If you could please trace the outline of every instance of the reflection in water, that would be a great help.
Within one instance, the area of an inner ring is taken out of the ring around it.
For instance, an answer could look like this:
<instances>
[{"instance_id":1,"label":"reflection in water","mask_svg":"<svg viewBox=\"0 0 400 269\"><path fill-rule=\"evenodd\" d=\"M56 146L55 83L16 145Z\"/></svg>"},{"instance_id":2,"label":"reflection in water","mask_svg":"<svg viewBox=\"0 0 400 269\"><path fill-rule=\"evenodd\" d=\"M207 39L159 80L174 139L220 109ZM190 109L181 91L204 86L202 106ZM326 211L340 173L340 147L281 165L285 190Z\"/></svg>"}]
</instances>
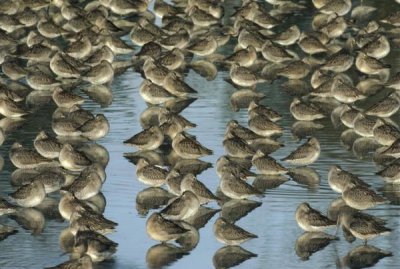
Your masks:
<instances>
[{"instance_id":1,"label":"reflection in water","mask_svg":"<svg viewBox=\"0 0 400 269\"><path fill-rule=\"evenodd\" d=\"M239 220L247 215L255 209L261 206L263 204L260 202L245 199L241 200L237 200L233 199L227 202L226 202L222 205L221 212L221 217L222 217L228 221L233 223Z\"/></svg>"},{"instance_id":2,"label":"reflection in water","mask_svg":"<svg viewBox=\"0 0 400 269\"><path fill-rule=\"evenodd\" d=\"M224 246L216 251L213 257L213 263L215 268L219 269L226 268L230 268L238 265L244 262L249 259L256 257L258 255L251 252L250 252L239 246Z\"/></svg>"},{"instance_id":3,"label":"reflection in water","mask_svg":"<svg viewBox=\"0 0 400 269\"><path fill-rule=\"evenodd\" d=\"M153 209L157 209L167 204L170 199L174 197L174 195L163 189L158 187L149 187L139 192L136 197L136 208L139 214L144 216L148 214L149 210Z\"/></svg>"},{"instance_id":4,"label":"reflection in water","mask_svg":"<svg viewBox=\"0 0 400 269\"><path fill-rule=\"evenodd\" d=\"M305 232L296 239L295 246L296 255L303 260L307 260L315 253L323 249L333 241L335 240L339 240L339 238L322 232Z\"/></svg>"},{"instance_id":5,"label":"reflection in water","mask_svg":"<svg viewBox=\"0 0 400 269\"><path fill-rule=\"evenodd\" d=\"M170 265L189 253L181 248L169 243L161 243L151 247L147 250L146 259L147 266L150 268L162 268L166 266Z\"/></svg>"},{"instance_id":6,"label":"reflection in water","mask_svg":"<svg viewBox=\"0 0 400 269\"><path fill-rule=\"evenodd\" d=\"M38 210L34 208L22 208L18 210L17 211L17 212L9 216L13 219L23 228L30 231L34 235L38 235L42 233L44 229L46 221L43 214Z\"/></svg>"},{"instance_id":7,"label":"reflection in water","mask_svg":"<svg viewBox=\"0 0 400 269\"><path fill-rule=\"evenodd\" d=\"M340 263L341 266L345 266L351 268L365 268L374 266L377 263L383 258L392 256L392 253L378 248L370 245L362 245L353 248L342 260Z\"/></svg>"}]
</instances>

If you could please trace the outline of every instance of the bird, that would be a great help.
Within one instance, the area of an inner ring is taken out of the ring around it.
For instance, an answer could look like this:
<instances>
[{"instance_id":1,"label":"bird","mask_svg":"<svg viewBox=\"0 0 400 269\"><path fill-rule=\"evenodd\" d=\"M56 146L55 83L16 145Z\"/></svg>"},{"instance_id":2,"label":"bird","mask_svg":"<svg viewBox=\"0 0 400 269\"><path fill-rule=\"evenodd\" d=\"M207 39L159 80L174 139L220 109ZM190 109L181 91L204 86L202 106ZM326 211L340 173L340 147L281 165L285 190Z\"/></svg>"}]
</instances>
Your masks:
<instances>
[{"instance_id":1,"label":"bird","mask_svg":"<svg viewBox=\"0 0 400 269\"><path fill-rule=\"evenodd\" d=\"M166 183L166 178L168 174L168 171L158 166L150 164L146 159L142 158L140 158L136 165L136 173L138 180L144 183L144 184L158 187Z\"/></svg>"},{"instance_id":2,"label":"bird","mask_svg":"<svg viewBox=\"0 0 400 269\"><path fill-rule=\"evenodd\" d=\"M365 182L355 175L342 169L339 165L332 165L328 173L328 183L332 190L339 193L343 193L344 190L348 188L351 184L364 186L365 187L369 187L370 185Z\"/></svg>"},{"instance_id":3,"label":"bird","mask_svg":"<svg viewBox=\"0 0 400 269\"><path fill-rule=\"evenodd\" d=\"M45 188L43 183L39 181L33 181L29 184L25 185L22 186L14 192L9 195L19 206L26 207L34 207L38 205L43 201L46 196Z\"/></svg>"},{"instance_id":4,"label":"bird","mask_svg":"<svg viewBox=\"0 0 400 269\"><path fill-rule=\"evenodd\" d=\"M157 241L166 242L177 239L181 237L189 231L174 221L163 218L161 214L157 212L155 212L147 219L146 224L146 229L147 233L152 239Z\"/></svg>"},{"instance_id":5,"label":"bird","mask_svg":"<svg viewBox=\"0 0 400 269\"><path fill-rule=\"evenodd\" d=\"M238 226L229 222L223 218L219 217L215 222L213 228L214 234L217 240L222 243L227 245L231 245L234 246L239 245L249 240L256 238L258 238L258 236L249 232Z\"/></svg>"},{"instance_id":6,"label":"bird","mask_svg":"<svg viewBox=\"0 0 400 269\"><path fill-rule=\"evenodd\" d=\"M186 174L183 178L181 182L180 187L181 192L184 192L188 190L192 192L196 195L198 199L200 204L205 204L211 201L219 200L207 187L192 174Z\"/></svg>"},{"instance_id":7,"label":"bird","mask_svg":"<svg viewBox=\"0 0 400 269\"><path fill-rule=\"evenodd\" d=\"M207 148L202 145L195 139L189 136L183 132L179 133L173 138L172 143L172 147L175 152L181 157L185 159L196 159L205 156L214 154L213 153L213 151Z\"/></svg>"},{"instance_id":8,"label":"bird","mask_svg":"<svg viewBox=\"0 0 400 269\"><path fill-rule=\"evenodd\" d=\"M314 209L307 203L303 202L297 207L296 211L295 216L297 223L304 231L309 232L321 232L328 228L336 225L336 222L330 219L323 215L318 211Z\"/></svg>"},{"instance_id":9,"label":"bird","mask_svg":"<svg viewBox=\"0 0 400 269\"><path fill-rule=\"evenodd\" d=\"M282 159L282 160L287 162L291 164L300 165L308 165L316 161L319 157L321 149L320 146L319 142L316 137L312 137L307 140L307 141L292 152L286 157Z\"/></svg>"},{"instance_id":10,"label":"bird","mask_svg":"<svg viewBox=\"0 0 400 269\"><path fill-rule=\"evenodd\" d=\"M392 230L386 227L379 221L375 219L368 216L363 216L365 215L349 210L344 210L339 213L338 222L338 227L342 226L354 236L359 239L364 240L365 245L369 240L380 235L385 235L389 234Z\"/></svg>"},{"instance_id":11,"label":"bird","mask_svg":"<svg viewBox=\"0 0 400 269\"><path fill-rule=\"evenodd\" d=\"M171 220L183 220L188 218L194 215L198 210L200 206L199 200L195 194L191 190L187 190L182 192L181 196L173 199L164 209L160 211L161 217Z\"/></svg>"},{"instance_id":12,"label":"bird","mask_svg":"<svg viewBox=\"0 0 400 269\"><path fill-rule=\"evenodd\" d=\"M257 150L252 159L252 163L260 173L267 175L275 175L286 174L289 170L279 164L276 160L271 157L264 154L261 150Z\"/></svg>"},{"instance_id":13,"label":"bird","mask_svg":"<svg viewBox=\"0 0 400 269\"><path fill-rule=\"evenodd\" d=\"M251 185L247 183L230 172L228 172L221 177L220 182L220 188L224 195L232 199L246 199L252 196L256 196L263 197L263 193Z\"/></svg>"},{"instance_id":14,"label":"bird","mask_svg":"<svg viewBox=\"0 0 400 269\"><path fill-rule=\"evenodd\" d=\"M379 195L374 191L365 186L357 185L353 184L355 183L350 183L347 187L342 193L342 197L346 204L356 209L360 210L364 210L379 205L383 204L387 204L389 201Z\"/></svg>"}]
</instances>

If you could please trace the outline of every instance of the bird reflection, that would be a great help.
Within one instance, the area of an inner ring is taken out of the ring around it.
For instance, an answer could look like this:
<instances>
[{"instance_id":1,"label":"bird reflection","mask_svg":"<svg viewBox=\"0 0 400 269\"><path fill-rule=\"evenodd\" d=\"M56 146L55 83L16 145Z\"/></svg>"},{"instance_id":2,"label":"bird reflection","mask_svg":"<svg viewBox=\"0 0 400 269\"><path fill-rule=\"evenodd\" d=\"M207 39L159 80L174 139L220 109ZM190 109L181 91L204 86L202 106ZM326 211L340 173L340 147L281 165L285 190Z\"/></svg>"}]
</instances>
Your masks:
<instances>
[{"instance_id":1,"label":"bird reflection","mask_svg":"<svg viewBox=\"0 0 400 269\"><path fill-rule=\"evenodd\" d=\"M82 89L83 92L87 94L90 99L97 103L103 108L105 108L111 105L113 96L112 93L111 88L106 86L107 85L92 85Z\"/></svg>"},{"instance_id":2,"label":"bird reflection","mask_svg":"<svg viewBox=\"0 0 400 269\"><path fill-rule=\"evenodd\" d=\"M203 228L214 215L220 211L219 209L215 209L203 206L200 206L200 207L196 213L192 216L186 219L185 221L193 226L197 229L199 229Z\"/></svg>"},{"instance_id":3,"label":"bird reflection","mask_svg":"<svg viewBox=\"0 0 400 269\"><path fill-rule=\"evenodd\" d=\"M42 233L45 226L45 219L43 213L40 211L34 208L22 208L15 213L9 216L11 217L9 218L13 219L23 228L30 231L32 235L38 235Z\"/></svg>"},{"instance_id":4,"label":"bird reflection","mask_svg":"<svg viewBox=\"0 0 400 269\"><path fill-rule=\"evenodd\" d=\"M371 267L378 263L383 258L392 256L392 253L390 251L386 251L370 245L361 245L354 248L350 251L347 254L340 263L343 267L344 266L351 268L364 268Z\"/></svg>"},{"instance_id":5,"label":"bird reflection","mask_svg":"<svg viewBox=\"0 0 400 269\"><path fill-rule=\"evenodd\" d=\"M182 250L186 251L190 251L194 249L197 245L199 243L200 237L199 233L196 227L184 221L182 221L176 222L188 231L176 240L176 242L181 246Z\"/></svg>"},{"instance_id":6,"label":"bird reflection","mask_svg":"<svg viewBox=\"0 0 400 269\"><path fill-rule=\"evenodd\" d=\"M48 104L52 99L52 97L51 92L47 91L33 91L27 95L26 98L26 103L29 108L34 109L38 109L43 106Z\"/></svg>"},{"instance_id":7,"label":"bird reflection","mask_svg":"<svg viewBox=\"0 0 400 269\"><path fill-rule=\"evenodd\" d=\"M382 193L384 197L390 201L392 205L393 204L396 205L400 205L400 185L398 184L394 184L386 183L383 187Z\"/></svg>"},{"instance_id":8,"label":"bird reflection","mask_svg":"<svg viewBox=\"0 0 400 269\"><path fill-rule=\"evenodd\" d=\"M216 251L213 257L213 263L215 268L219 269L226 268L230 268L238 265L252 258L257 257L257 254L255 254L239 246L224 246Z\"/></svg>"},{"instance_id":9,"label":"bird reflection","mask_svg":"<svg viewBox=\"0 0 400 269\"><path fill-rule=\"evenodd\" d=\"M354 143L360 136L352 129L347 129L342 132L340 137L341 143L346 150L348 150L352 149Z\"/></svg>"},{"instance_id":10,"label":"bird reflection","mask_svg":"<svg viewBox=\"0 0 400 269\"><path fill-rule=\"evenodd\" d=\"M167 108L170 112L175 113L179 113L181 112L191 104L198 99L196 98L192 98L186 97L188 98L179 98L174 100L170 100L166 102L165 103L165 108Z\"/></svg>"},{"instance_id":11,"label":"bird reflection","mask_svg":"<svg viewBox=\"0 0 400 269\"><path fill-rule=\"evenodd\" d=\"M61 231L59 237L59 243L61 250L65 253L71 253L73 249L75 242L75 236L72 230L69 227L62 230Z\"/></svg>"},{"instance_id":12,"label":"bird reflection","mask_svg":"<svg viewBox=\"0 0 400 269\"><path fill-rule=\"evenodd\" d=\"M124 157L130 162L136 165L140 158L141 159L146 159L150 164L157 165L165 165L164 155L152 150L147 150L145 151L138 151L130 153L124 153Z\"/></svg>"},{"instance_id":13,"label":"bird reflection","mask_svg":"<svg viewBox=\"0 0 400 269\"><path fill-rule=\"evenodd\" d=\"M287 177L280 175L258 175L253 182L252 186L263 192L267 190L277 188L289 180Z\"/></svg>"},{"instance_id":14,"label":"bird reflection","mask_svg":"<svg viewBox=\"0 0 400 269\"><path fill-rule=\"evenodd\" d=\"M320 182L320 177L319 175L314 168L303 166L305 167L302 167L290 168L288 174L294 181L300 184L305 185L313 189L318 187L318 186Z\"/></svg>"},{"instance_id":15,"label":"bird reflection","mask_svg":"<svg viewBox=\"0 0 400 269\"><path fill-rule=\"evenodd\" d=\"M215 65L212 63L208 61L203 60L200 60L192 62L189 65L191 69L192 69L198 74L203 77L208 81L211 81L215 79L217 75L218 71Z\"/></svg>"},{"instance_id":16,"label":"bird reflection","mask_svg":"<svg viewBox=\"0 0 400 269\"><path fill-rule=\"evenodd\" d=\"M47 197L35 208L37 209L43 214L46 219L47 220L51 219L52 220L63 221L63 219L59 212L58 207L59 201L53 198Z\"/></svg>"},{"instance_id":17,"label":"bird reflection","mask_svg":"<svg viewBox=\"0 0 400 269\"><path fill-rule=\"evenodd\" d=\"M182 174L191 174L198 175L205 171L206 170L212 167L212 164L198 159L179 159L172 168L178 171Z\"/></svg>"},{"instance_id":18,"label":"bird reflection","mask_svg":"<svg viewBox=\"0 0 400 269\"><path fill-rule=\"evenodd\" d=\"M0 120L0 128L6 133L11 133L22 125L23 125L26 120L27 119L21 118L13 118L5 117L1 119Z\"/></svg>"},{"instance_id":19,"label":"bird reflection","mask_svg":"<svg viewBox=\"0 0 400 269\"><path fill-rule=\"evenodd\" d=\"M377 143L375 139L370 137L360 137L362 138L357 138L354 142L352 148L353 153L360 159L364 159L365 157L369 156L369 153L374 151L381 146Z\"/></svg>"},{"instance_id":20,"label":"bird reflection","mask_svg":"<svg viewBox=\"0 0 400 269\"><path fill-rule=\"evenodd\" d=\"M15 234L19 231L13 227L6 225L0 224L0 241L2 241L4 240L11 235Z\"/></svg>"},{"instance_id":21,"label":"bird reflection","mask_svg":"<svg viewBox=\"0 0 400 269\"><path fill-rule=\"evenodd\" d=\"M157 268L162 268L170 265L180 259L184 256L188 254L188 252L177 246L173 244L167 243L162 243L153 246L149 248L146 254L146 262L148 267L156 269Z\"/></svg>"},{"instance_id":22,"label":"bird reflection","mask_svg":"<svg viewBox=\"0 0 400 269\"><path fill-rule=\"evenodd\" d=\"M337 236L330 235L322 232L306 232L297 238L295 245L295 251L297 256L303 260L307 260L315 253L321 250L331 243L331 242L335 240L340 240Z\"/></svg>"},{"instance_id":23,"label":"bird reflection","mask_svg":"<svg viewBox=\"0 0 400 269\"><path fill-rule=\"evenodd\" d=\"M319 130L323 129L325 125L316 122L310 121L296 121L292 126L291 130L294 137L300 140L307 137L312 135Z\"/></svg>"},{"instance_id":24,"label":"bird reflection","mask_svg":"<svg viewBox=\"0 0 400 269\"><path fill-rule=\"evenodd\" d=\"M244 217L254 210L262 205L262 203L256 201L244 199L242 200L233 199L223 204L223 205L221 209L221 217L232 223L235 222Z\"/></svg>"},{"instance_id":25,"label":"bird reflection","mask_svg":"<svg viewBox=\"0 0 400 269\"><path fill-rule=\"evenodd\" d=\"M150 209L156 209L161 207L162 206L167 204L170 199L174 197L174 195L163 189L158 187L149 187L139 192L136 197L136 208L139 214L143 215L147 215Z\"/></svg>"}]
</instances>

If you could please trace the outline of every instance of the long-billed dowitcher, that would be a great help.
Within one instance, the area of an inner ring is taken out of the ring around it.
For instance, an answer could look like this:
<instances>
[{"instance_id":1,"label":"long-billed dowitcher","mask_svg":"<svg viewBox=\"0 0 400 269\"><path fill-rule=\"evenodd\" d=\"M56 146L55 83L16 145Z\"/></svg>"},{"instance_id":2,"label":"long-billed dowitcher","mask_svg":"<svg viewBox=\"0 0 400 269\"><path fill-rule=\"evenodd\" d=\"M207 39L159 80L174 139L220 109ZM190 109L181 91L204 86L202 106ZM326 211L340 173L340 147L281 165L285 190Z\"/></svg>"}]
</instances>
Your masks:
<instances>
[{"instance_id":1,"label":"long-billed dowitcher","mask_svg":"<svg viewBox=\"0 0 400 269\"><path fill-rule=\"evenodd\" d=\"M289 171L286 168L281 165L274 159L273 158L266 155L261 151L257 150L252 159L253 164L256 168L259 171L263 174L270 175L274 175L285 174Z\"/></svg>"},{"instance_id":2,"label":"long-billed dowitcher","mask_svg":"<svg viewBox=\"0 0 400 269\"><path fill-rule=\"evenodd\" d=\"M282 160L287 162L291 164L300 165L307 165L312 163L316 161L319 157L321 149L319 141L314 137L310 137L305 143L301 145L295 150L286 157L282 159Z\"/></svg>"},{"instance_id":3,"label":"long-billed dowitcher","mask_svg":"<svg viewBox=\"0 0 400 269\"><path fill-rule=\"evenodd\" d=\"M347 188L342 192L342 197L346 204L354 208L359 210L363 210L383 204L387 204L389 201L384 198L371 189L367 187L360 185L355 185L353 182L352 184L348 184Z\"/></svg>"},{"instance_id":4,"label":"long-billed dowitcher","mask_svg":"<svg viewBox=\"0 0 400 269\"><path fill-rule=\"evenodd\" d=\"M10 194L10 197L19 205L23 207L34 207L40 204L44 199L46 195L45 188L42 182L38 181L33 181L32 183L25 185L21 186L19 189L14 192Z\"/></svg>"},{"instance_id":5,"label":"long-billed dowitcher","mask_svg":"<svg viewBox=\"0 0 400 269\"><path fill-rule=\"evenodd\" d=\"M62 147L62 144L55 138L49 135L44 131L41 131L36 137L34 141L34 146L38 153L44 157L46 158L53 159L58 158L60 152Z\"/></svg>"},{"instance_id":6,"label":"long-billed dowitcher","mask_svg":"<svg viewBox=\"0 0 400 269\"><path fill-rule=\"evenodd\" d=\"M183 178L181 182L181 187L180 185L181 192L184 192L188 190L192 192L196 195L198 199L200 204L205 204L211 201L217 200L218 198L200 181L192 174L188 174L183 177Z\"/></svg>"},{"instance_id":7,"label":"long-billed dowitcher","mask_svg":"<svg viewBox=\"0 0 400 269\"><path fill-rule=\"evenodd\" d=\"M213 154L213 151L203 146L195 139L182 132L181 132L174 137L172 143L172 147L177 154L181 157L187 159L195 159L204 156Z\"/></svg>"},{"instance_id":8,"label":"long-billed dowitcher","mask_svg":"<svg viewBox=\"0 0 400 269\"><path fill-rule=\"evenodd\" d=\"M320 212L312 208L309 204L304 202L299 205L296 210L295 217L298 224L303 230L310 232L320 232L330 227L334 227L336 223L320 213Z\"/></svg>"},{"instance_id":9,"label":"long-billed dowitcher","mask_svg":"<svg viewBox=\"0 0 400 269\"><path fill-rule=\"evenodd\" d=\"M50 159L48 159L42 156L38 153L36 151L25 148L20 144L16 142L11 146L9 153L9 156L12 163L18 168L34 168L40 165L48 165L53 166L57 165L57 162Z\"/></svg>"},{"instance_id":10,"label":"long-billed dowitcher","mask_svg":"<svg viewBox=\"0 0 400 269\"><path fill-rule=\"evenodd\" d=\"M235 199L246 199L251 196L255 196L254 195L262 197L263 193L258 190L251 185L239 178L235 175L231 173L226 173L221 177L220 184L220 188L224 195L225 195L230 198Z\"/></svg>"},{"instance_id":11,"label":"long-billed dowitcher","mask_svg":"<svg viewBox=\"0 0 400 269\"><path fill-rule=\"evenodd\" d=\"M356 211L345 209L339 213L337 225L345 227L353 236L360 239L364 241L366 245L367 241L380 235L386 235L390 233L391 229L384 226L385 225L381 221L374 218L369 215L365 215Z\"/></svg>"},{"instance_id":12,"label":"long-billed dowitcher","mask_svg":"<svg viewBox=\"0 0 400 269\"><path fill-rule=\"evenodd\" d=\"M237 136L232 132L234 131L228 131L225 135L223 142L223 146L227 154L230 156L241 158L248 158L253 156L255 152L245 140Z\"/></svg>"},{"instance_id":13,"label":"long-billed dowitcher","mask_svg":"<svg viewBox=\"0 0 400 269\"><path fill-rule=\"evenodd\" d=\"M172 199L168 205L160 212L162 217L171 220L183 220L188 218L194 215L198 210L200 206L199 200L195 194L189 190L185 190L181 196Z\"/></svg>"},{"instance_id":14,"label":"long-billed dowitcher","mask_svg":"<svg viewBox=\"0 0 400 269\"><path fill-rule=\"evenodd\" d=\"M314 120L324 118L325 116L318 108L311 104L307 104L303 102L300 99L296 98L291 102L290 107L290 111L294 118L297 120L311 121Z\"/></svg>"},{"instance_id":15,"label":"long-billed dowitcher","mask_svg":"<svg viewBox=\"0 0 400 269\"><path fill-rule=\"evenodd\" d=\"M152 126L152 127L146 129L142 131L128 139L123 142L126 144L135 146L142 150L152 150L156 149L163 143L164 139L164 135L161 130L160 127L156 126Z\"/></svg>"},{"instance_id":16,"label":"long-billed dowitcher","mask_svg":"<svg viewBox=\"0 0 400 269\"><path fill-rule=\"evenodd\" d=\"M164 184L168 173L169 172L165 170L158 166L150 164L146 159L140 158L136 165L136 173L138 180L144 183L145 184L153 186L160 186Z\"/></svg>"},{"instance_id":17,"label":"long-billed dowitcher","mask_svg":"<svg viewBox=\"0 0 400 269\"><path fill-rule=\"evenodd\" d=\"M217 240L224 244L229 245L239 245L245 242L254 238L258 238L258 236L249 232L238 226L229 222L223 218L218 218L214 224L213 229L215 235Z\"/></svg>"},{"instance_id":18,"label":"long-billed dowitcher","mask_svg":"<svg viewBox=\"0 0 400 269\"><path fill-rule=\"evenodd\" d=\"M184 235L184 234L189 231L173 221L163 218L160 213L154 213L147 219L146 226L146 230L148 235L153 239L158 241L165 242L176 239Z\"/></svg>"},{"instance_id":19,"label":"long-billed dowitcher","mask_svg":"<svg viewBox=\"0 0 400 269\"><path fill-rule=\"evenodd\" d=\"M338 165L332 165L328 173L328 183L331 188L335 191L339 193L341 193L346 189L348 188L350 184L359 185L366 187L369 187L369 184L368 184L355 175L343 169Z\"/></svg>"}]
</instances>

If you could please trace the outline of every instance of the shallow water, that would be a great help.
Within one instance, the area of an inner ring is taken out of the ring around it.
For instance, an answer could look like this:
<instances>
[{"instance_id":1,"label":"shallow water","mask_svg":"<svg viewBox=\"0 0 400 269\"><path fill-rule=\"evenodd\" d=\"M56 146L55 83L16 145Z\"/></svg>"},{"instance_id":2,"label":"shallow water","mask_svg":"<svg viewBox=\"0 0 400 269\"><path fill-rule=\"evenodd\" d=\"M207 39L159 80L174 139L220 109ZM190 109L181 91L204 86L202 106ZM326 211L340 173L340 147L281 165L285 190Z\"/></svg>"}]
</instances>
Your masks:
<instances>
[{"instance_id":1,"label":"shallow water","mask_svg":"<svg viewBox=\"0 0 400 269\"><path fill-rule=\"evenodd\" d=\"M310 166L315 169L320 176L321 182L319 186L310 188L290 180L276 189L268 190L264 198L258 200L263 204L236 223L259 237L242 245L243 248L259 255L241 264L236 268L334 268L349 251L362 243L358 240L350 244L342 238L311 256L309 260L303 261L296 255L295 248L296 239L303 233L294 220L294 212L300 202L307 201L314 207L325 212L330 202L339 196L329 189L327 182L327 171L331 165L338 164L361 177L382 194L396 198L399 205L400 191L393 191L374 175L380 169L371 161L371 154L364 155L361 159L341 145L340 138L343 128L334 129L329 118L320 121L325 127L315 133L321 144L322 150L319 160ZM113 100L109 107L103 108L89 100L83 106L94 113L104 113L110 122L111 128L107 137L101 139L98 143L106 147L110 155L110 162L107 168L107 179L103 187L103 193L107 201L105 216L119 224L117 231L108 237L120 244L113 260L99 264L95 268L145 268L155 265L155 260L148 258L148 249L158 244L147 236L145 227L146 219L153 211L144 216L139 214L136 208L137 194L148 187L136 179L135 166L124 157L124 153L134 152L134 148L123 145L122 141L141 131L139 116L147 107L137 91L142 79L138 74L130 69L112 82ZM233 112L229 104L230 96L236 90L224 80L230 75L225 71L219 72L216 79L210 82L191 71L184 80L191 86L198 91L197 100L181 113L199 126L189 131L204 145L214 151L214 155L201 159L214 164L218 157L224 154L222 142L227 122L233 118L247 126L247 111ZM40 268L57 264L66 260L59 246L59 233L68 226L67 222L46 217L42 233L34 235L28 230L22 228L14 221L2 216L1 222L18 228L19 232L0 243L0 268ZM39 111L29 116L22 126L8 135L0 150L5 162L0 179L0 194L4 196L13 190L9 183L10 175L14 169L8 158L9 147L16 140L27 146L31 146L34 138L41 129L51 130L51 120L49 116L55 109L55 105L46 105ZM284 127L284 134L278 139L286 146L271 155L277 159L283 158L303 141L293 138L291 127L295 121L288 111L292 96L281 89L282 80L278 80L271 84L261 84L256 88L267 96L263 103L268 105L283 115L280 125ZM213 256L223 245L216 240L211 227L218 217L217 213L200 231L200 242L192 251L169 264L170 268L213 268ZM382 249L393 251L393 256L381 260L375 268L398 268L400 257L396 250L400 248L399 207L393 202L389 205L380 206L368 211L374 215L388 219L388 227L395 229L390 236L373 239L370 244ZM210 168L197 177L215 192L219 182L214 168ZM363 1L368 4L379 4L381 7L376 16L381 17L393 8L399 9L400 5L387 1ZM297 16L290 19L290 23L297 23L303 29L309 29L312 12L308 12L305 16ZM400 68L399 49L393 49L390 55L385 59L393 65L393 73ZM232 46L228 46L220 52L228 54ZM217 204L213 203L209 207L219 208ZM399 123L399 118L397 114L393 119ZM224 1L237 5L237 1ZM59 195L51 195L52 198L59 199ZM230 8L226 2L226 8Z\"/></svg>"}]
</instances>

